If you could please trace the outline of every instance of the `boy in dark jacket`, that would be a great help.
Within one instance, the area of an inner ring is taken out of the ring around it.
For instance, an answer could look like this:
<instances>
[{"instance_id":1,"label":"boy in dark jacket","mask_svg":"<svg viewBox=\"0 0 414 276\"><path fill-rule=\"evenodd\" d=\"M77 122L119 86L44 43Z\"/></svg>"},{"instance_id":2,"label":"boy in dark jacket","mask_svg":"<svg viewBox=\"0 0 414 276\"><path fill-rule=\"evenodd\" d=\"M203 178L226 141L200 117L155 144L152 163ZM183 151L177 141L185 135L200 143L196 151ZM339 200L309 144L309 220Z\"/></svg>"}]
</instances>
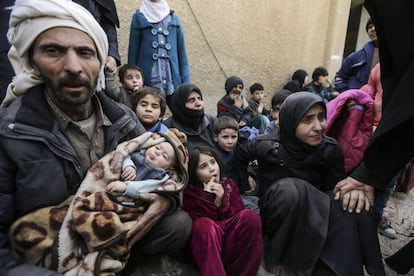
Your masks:
<instances>
[{"instance_id":1,"label":"boy in dark jacket","mask_svg":"<svg viewBox=\"0 0 414 276\"><path fill-rule=\"evenodd\" d=\"M216 150L223 164L223 175L227 177L232 179L238 186L239 183L239 176L235 160L234 151L239 141L239 129L238 124L236 120L228 116L224 116L217 119L213 125L214 139L216 143ZM246 208L259 212L258 201L258 197L254 196L256 183L254 179L249 175L249 182L252 188L248 191L244 192L242 195L243 202Z\"/></svg>"}]
</instances>

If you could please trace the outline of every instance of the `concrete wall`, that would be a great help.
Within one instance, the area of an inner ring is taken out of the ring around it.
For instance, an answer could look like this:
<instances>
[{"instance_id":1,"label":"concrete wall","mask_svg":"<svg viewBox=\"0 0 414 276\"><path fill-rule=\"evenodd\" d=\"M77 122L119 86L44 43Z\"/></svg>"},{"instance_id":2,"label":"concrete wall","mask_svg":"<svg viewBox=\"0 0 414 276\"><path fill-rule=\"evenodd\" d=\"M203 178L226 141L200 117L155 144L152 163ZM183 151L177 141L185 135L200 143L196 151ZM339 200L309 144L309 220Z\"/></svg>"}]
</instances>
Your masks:
<instances>
[{"instance_id":1,"label":"concrete wall","mask_svg":"<svg viewBox=\"0 0 414 276\"><path fill-rule=\"evenodd\" d=\"M366 23L370 16L365 8L362 8L360 23L360 25L358 33L358 38L356 46L357 51L359 49L360 49L370 40L365 29Z\"/></svg>"},{"instance_id":2,"label":"concrete wall","mask_svg":"<svg viewBox=\"0 0 414 276\"><path fill-rule=\"evenodd\" d=\"M268 96L265 102L269 103L273 92L281 88L289 79L293 71L299 68L304 68L310 75L316 66L326 66L332 77L340 66L344 43L351 0L266 0L250 1L224 0L220 1L182 0L168 0L170 7L178 13L184 27L187 49L189 57L192 81L199 86L206 98L206 111L214 116L216 112L215 106L217 101L224 93L224 83L227 77L238 74L245 82L245 89L244 93L248 94L248 87L254 82L261 82L265 87ZM140 5L140 0L116 0L122 26L119 31L120 37L119 41L123 62L126 62L129 33L129 26L132 14Z\"/></svg>"}]
</instances>

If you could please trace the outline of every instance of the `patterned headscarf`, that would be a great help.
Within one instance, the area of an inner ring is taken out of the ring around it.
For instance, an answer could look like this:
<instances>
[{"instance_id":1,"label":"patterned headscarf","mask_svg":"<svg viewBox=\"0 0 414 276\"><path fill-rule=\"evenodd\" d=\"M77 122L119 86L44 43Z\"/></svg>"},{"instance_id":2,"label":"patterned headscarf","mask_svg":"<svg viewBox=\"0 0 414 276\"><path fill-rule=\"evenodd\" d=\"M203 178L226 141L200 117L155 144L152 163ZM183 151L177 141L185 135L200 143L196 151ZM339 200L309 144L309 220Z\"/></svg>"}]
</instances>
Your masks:
<instances>
[{"instance_id":1,"label":"patterned headscarf","mask_svg":"<svg viewBox=\"0 0 414 276\"><path fill-rule=\"evenodd\" d=\"M11 63L14 69L16 76L8 87L2 106L8 106L16 98L23 95L32 87L42 84L44 81L34 74L34 70L30 63L29 54L29 50L39 35L49 29L56 27L68 27L80 30L88 34L95 43L101 64L96 90L98 91L105 88L104 66L108 53L108 41L105 33L99 24L89 12L81 6L73 2L65 0L16 0L15 4L12 8L7 36L11 47L8 54Z\"/></svg>"}]
</instances>

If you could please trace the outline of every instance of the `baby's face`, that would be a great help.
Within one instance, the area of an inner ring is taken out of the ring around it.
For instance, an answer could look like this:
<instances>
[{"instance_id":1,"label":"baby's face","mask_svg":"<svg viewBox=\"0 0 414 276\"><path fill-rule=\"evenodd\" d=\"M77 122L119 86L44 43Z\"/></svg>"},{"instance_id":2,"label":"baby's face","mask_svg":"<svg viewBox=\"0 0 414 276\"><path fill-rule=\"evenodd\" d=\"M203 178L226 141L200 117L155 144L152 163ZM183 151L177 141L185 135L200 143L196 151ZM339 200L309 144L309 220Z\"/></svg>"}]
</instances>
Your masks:
<instances>
[{"instance_id":1,"label":"baby's face","mask_svg":"<svg viewBox=\"0 0 414 276\"><path fill-rule=\"evenodd\" d=\"M145 159L150 163L156 167L157 167L161 168L165 170L169 170L172 169L175 163L176 159L175 152L173 147L170 143L166 142L163 142L158 144L147 149L145 153Z\"/></svg>"}]
</instances>

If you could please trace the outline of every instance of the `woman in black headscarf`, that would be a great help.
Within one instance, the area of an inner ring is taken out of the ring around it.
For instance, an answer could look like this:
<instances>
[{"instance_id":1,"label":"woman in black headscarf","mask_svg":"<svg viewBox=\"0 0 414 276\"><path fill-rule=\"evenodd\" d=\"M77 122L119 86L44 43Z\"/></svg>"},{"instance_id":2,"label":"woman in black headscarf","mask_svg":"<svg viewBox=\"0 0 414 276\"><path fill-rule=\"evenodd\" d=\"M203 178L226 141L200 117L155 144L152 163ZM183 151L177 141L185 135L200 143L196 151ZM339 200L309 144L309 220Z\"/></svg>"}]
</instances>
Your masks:
<instances>
[{"instance_id":1,"label":"woman in black headscarf","mask_svg":"<svg viewBox=\"0 0 414 276\"><path fill-rule=\"evenodd\" d=\"M286 85L282 88L285 89L286 89L292 92L296 92L303 91L302 87L306 84L307 84L308 74L305 70L301 69L299 69L295 71L292 76L292 80L285 84Z\"/></svg>"},{"instance_id":2,"label":"woman in black headscarf","mask_svg":"<svg viewBox=\"0 0 414 276\"><path fill-rule=\"evenodd\" d=\"M321 97L308 92L297 92L287 97L279 113L280 132L258 137L251 143L239 146L235 152L240 175L240 187L241 193L249 188L245 169L250 160L258 159L258 167L260 206L265 241L264 258L267 269L282 264L295 275L310 275L321 266L327 268L336 275L363 275L363 264L370 275L384 275L376 229L376 220L372 212L363 211L359 214L351 214L342 210L341 204L332 199L332 190L335 184L345 176L342 151L334 139L324 136L326 125L326 108Z\"/></svg>"},{"instance_id":3,"label":"woman in black headscarf","mask_svg":"<svg viewBox=\"0 0 414 276\"><path fill-rule=\"evenodd\" d=\"M172 97L172 101L171 108L172 116L164 122L166 126L170 128L174 127L185 133L187 136L187 147L190 149L197 144L207 145L205 146L215 147L215 144L213 136L213 125L216 117L204 114L204 100L200 89L195 85L191 83L186 83L178 86Z\"/></svg>"}]
</instances>

